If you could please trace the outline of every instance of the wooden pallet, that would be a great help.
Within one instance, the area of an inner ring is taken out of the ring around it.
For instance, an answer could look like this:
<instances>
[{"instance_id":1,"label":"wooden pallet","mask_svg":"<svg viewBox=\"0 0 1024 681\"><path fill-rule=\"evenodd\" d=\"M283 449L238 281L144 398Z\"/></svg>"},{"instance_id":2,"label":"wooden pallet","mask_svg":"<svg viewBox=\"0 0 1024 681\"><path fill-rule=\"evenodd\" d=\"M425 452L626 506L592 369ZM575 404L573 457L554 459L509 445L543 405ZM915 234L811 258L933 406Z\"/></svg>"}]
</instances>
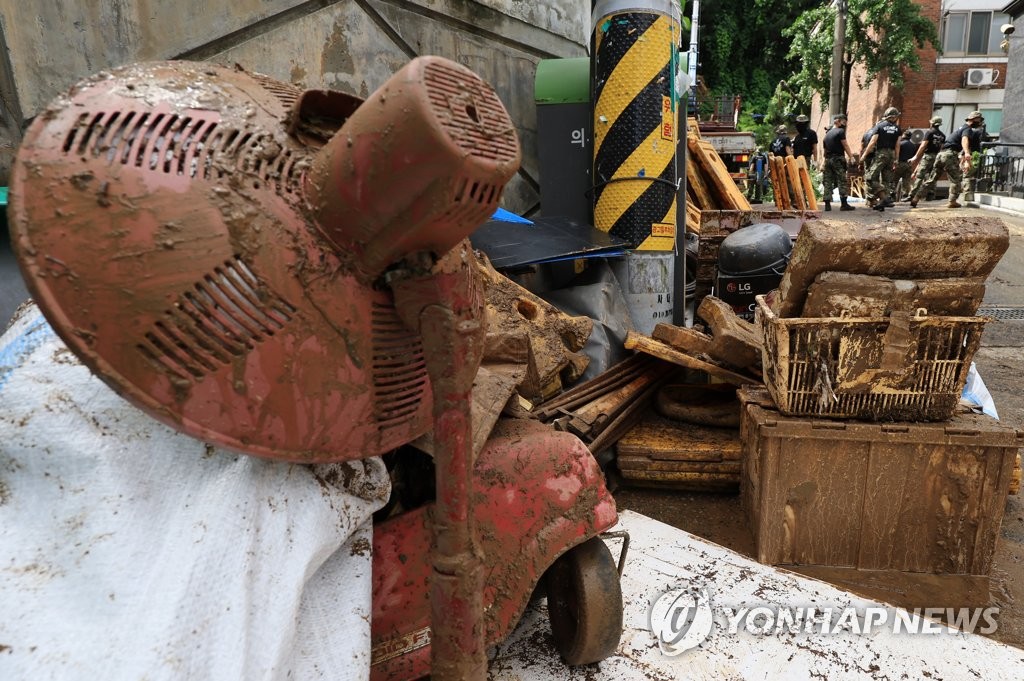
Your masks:
<instances>
[{"instance_id":1,"label":"wooden pallet","mask_svg":"<svg viewBox=\"0 0 1024 681\"><path fill-rule=\"evenodd\" d=\"M733 210L750 211L750 205L710 142L700 139L698 135L688 134L687 141L688 159L686 165L687 189L687 210Z\"/></svg>"}]
</instances>

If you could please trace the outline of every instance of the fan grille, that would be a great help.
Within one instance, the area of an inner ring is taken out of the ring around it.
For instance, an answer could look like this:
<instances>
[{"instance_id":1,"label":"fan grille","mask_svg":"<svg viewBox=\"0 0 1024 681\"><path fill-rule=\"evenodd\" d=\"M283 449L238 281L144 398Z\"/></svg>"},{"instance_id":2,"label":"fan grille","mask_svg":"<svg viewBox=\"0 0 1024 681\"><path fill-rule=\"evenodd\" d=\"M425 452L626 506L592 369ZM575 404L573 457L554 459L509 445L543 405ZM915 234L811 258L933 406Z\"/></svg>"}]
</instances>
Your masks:
<instances>
[{"instance_id":1,"label":"fan grille","mask_svg":"<svg viewBox=\"0 0 1024 681\"><path fill-rule=\"evenodd\" d=\"M428 387L422 341L419 336L408 329L399 317L393 306L374 303L371 311L373 336L372 374L375 398L375 417L378 424L383 427L397 426L410 420L417 414Z\"/></svg>"},{"instance_id":2,"label":"fan grille","mask_svg":"<svg viewBox=\"0 0 1024 681\"><path fill-rule=\"evenodd\" d=\"M473 74L436 62L432 62L425 68L425 82L434 113L452 139L476 157L490 160L511 162L518 158L518 146L513 124L496 94Z\"/></svg>"},{"instance_id":3,"label":"fan grille","mask_svg":"<svg viewBox=\"0 0 1024 681\"><path fill-rule=\"evenodd\" d=\"M240 171L249 177L255 189L266 183L280 193L293 194L299 190L303 164L296 162L307 157L278 143L270 133L253 128L239 129L222 125L215 113L194 112L187 116L174 114L116 110L111 112L89 112L80 114L65 136L63 150L65 154L97 158L105 157L108 163L130 165L144 170L213 181Z\"/></svg>"},{"instance_id":4,"label":"fan grille","mask_svg":"<svg viewBox=\"0 0 1024 681\"><path fill-rule=\"evenodd\" d=\"M235 257L209 273L178 297L174 304L144 335L144 340L135 347L143 354L177 379L189 381L201 378L244 354L258 343L273 335L292 319L296 309L284 299L270 291L239 258Z\"/></svg>"}]
</instances>

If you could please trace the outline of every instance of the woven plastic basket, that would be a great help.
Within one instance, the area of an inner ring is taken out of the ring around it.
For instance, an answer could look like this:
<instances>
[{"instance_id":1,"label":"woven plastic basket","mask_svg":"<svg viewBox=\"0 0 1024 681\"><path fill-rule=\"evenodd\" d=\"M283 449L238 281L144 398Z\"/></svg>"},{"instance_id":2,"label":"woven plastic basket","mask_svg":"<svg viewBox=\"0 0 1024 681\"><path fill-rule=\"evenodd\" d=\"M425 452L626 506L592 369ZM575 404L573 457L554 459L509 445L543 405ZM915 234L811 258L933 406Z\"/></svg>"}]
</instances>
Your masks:
<instances>
[{"instance_id":1,"label":"woven plastic basket","mask_svg":"<svg viewBox=\"0 0 1024 681\"><path fill-rule=\"evenodd\" d=\"M764 339L763 363L765 383L778 408L784 415L902 421L934 421L950 419L954 414L984 327L991 318L928 316L925 311L882 318L778 318L761 297L757 296L756 320Z\"/></svg>"}]
</instances>

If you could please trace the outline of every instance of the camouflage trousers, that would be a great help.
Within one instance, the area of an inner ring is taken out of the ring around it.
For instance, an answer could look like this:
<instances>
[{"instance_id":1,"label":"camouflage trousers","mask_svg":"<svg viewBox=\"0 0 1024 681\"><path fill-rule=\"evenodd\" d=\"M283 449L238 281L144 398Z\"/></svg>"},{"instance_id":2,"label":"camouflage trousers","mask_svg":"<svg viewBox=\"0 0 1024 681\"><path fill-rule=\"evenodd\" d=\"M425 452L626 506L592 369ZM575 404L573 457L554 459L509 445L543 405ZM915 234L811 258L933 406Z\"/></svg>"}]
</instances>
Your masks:
<instances>
[{"instance_id":1,"label":"camouflage trousers","mask_svg":"<svg viewBox=\"0 0 1024 681\"><path fill-rule=\"evenodd\" d=\"M889 188L890 194L899 198L906 197L910 194L911 180L911 164L907 161L899 161L896 165L893 175L892 185Z\"/></svg>"},{"instance_id":2,"label":"camouflage trousers","mask_svg":"<svg viewBox=\"0 0 1024 681\"><path fill-rule=\"evenodd\" d=\"M850 185L847 170L847 163L844 156L834 156L824 158L823 175L823 194L825 202L830 202L832 198L832 193L834 188L838 186L840 198L846 198L849 194Z\"/></svg>"},{"instance_id":3,"label":"camouflage trousers","mask_svg":"<svg viewBox=\"0 0 1024 681\"><path fill-rule=\"evenodd\" d=\"M888 188L892 186L894 151L890 149L882 149L876 151L866 178L870 194L877 199L884 199L888 197Z\"/></svg>"},{"instance_id":4,"label":"camouflage trousers","mask_svg":"<svg viewBox=\"0 0 1024 681\"><path fill-rule=\"evenodd\" d=\"M960 163L959 151L952 149L944 149L938 155L936 161L936 173L944 169L950 182L949 197L949 201L953 202L960 196L964 178Z\"/></svg>"},{"instance_id":5,"label":"camouflage trousers","mask_svg":"<svg viewBox=\"0 0 1024 681\"><path fill-rule=\"evenodd\" d=\"M926 196L933 191L938 179L940 169L936 163L937 154L932 154L926 153L923 156L917 169L917 176L911 189L910 194L911 199L917 198L921 196Z\"/></svg>"}]
</instances>

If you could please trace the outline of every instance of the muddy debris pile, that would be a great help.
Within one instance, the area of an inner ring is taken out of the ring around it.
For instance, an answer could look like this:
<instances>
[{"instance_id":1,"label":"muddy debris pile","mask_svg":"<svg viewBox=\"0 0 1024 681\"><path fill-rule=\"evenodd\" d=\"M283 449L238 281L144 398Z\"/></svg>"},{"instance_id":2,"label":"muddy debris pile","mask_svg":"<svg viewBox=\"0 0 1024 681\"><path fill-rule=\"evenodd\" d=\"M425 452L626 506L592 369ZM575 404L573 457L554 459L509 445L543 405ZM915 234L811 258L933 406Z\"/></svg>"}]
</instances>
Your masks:
<instances>
[{"instance_id":1,"label":"muddy debris pile","mask_svg":"<svg viewBox=\"0 0 1024 681\"><path fill-rule=\"evenodd\" d=\"M975 316L985 294L985 282L1009 245L1008 229L999 218L917 217L866 225L834 220L809 221L800 232L778 290L758 298L755 323L763 338L764 388L741 388L741 500L754 535L757 556L763 563L826 567L852 581L885 574L951 589L987 583L1007 495L1011 491L1024 434L959 404L987 318Z\"/></svg>"},{"instance_id":2,"label":"muddy debris pile","mask_svg":"<svg viewBox=\"0 0 1024 681\"><path fill-rule=\"evenodd\" d=\"M649 337L630 330L623 345L636 353L591 380L539 405L531 415L580 437L605 465L613 462L624 483L695 491L736 491L740 478L739 403L736 396L737 386L761 383L761 339L752 325L738 317L729 304L708 295L696 311L704 324L690 328L658 323Z\"/></svg>"},{"instance_id":3,"label":"muddy debris pile","mask_svg":"<svg viewBox=\"0 0 1024 681\"><path fill-rule=\"evenodd\" d=\"M757 323L765 342L765 383L782 414L897 421L932 421L949 419L955 411L987 319L973 316L984 298L985 280L1009 246L1008 228L997 218L939 218L917 217L868 225L836 220L809 221L799 234L778 290L758 300Z\"/></svg>"}]
</instances>

